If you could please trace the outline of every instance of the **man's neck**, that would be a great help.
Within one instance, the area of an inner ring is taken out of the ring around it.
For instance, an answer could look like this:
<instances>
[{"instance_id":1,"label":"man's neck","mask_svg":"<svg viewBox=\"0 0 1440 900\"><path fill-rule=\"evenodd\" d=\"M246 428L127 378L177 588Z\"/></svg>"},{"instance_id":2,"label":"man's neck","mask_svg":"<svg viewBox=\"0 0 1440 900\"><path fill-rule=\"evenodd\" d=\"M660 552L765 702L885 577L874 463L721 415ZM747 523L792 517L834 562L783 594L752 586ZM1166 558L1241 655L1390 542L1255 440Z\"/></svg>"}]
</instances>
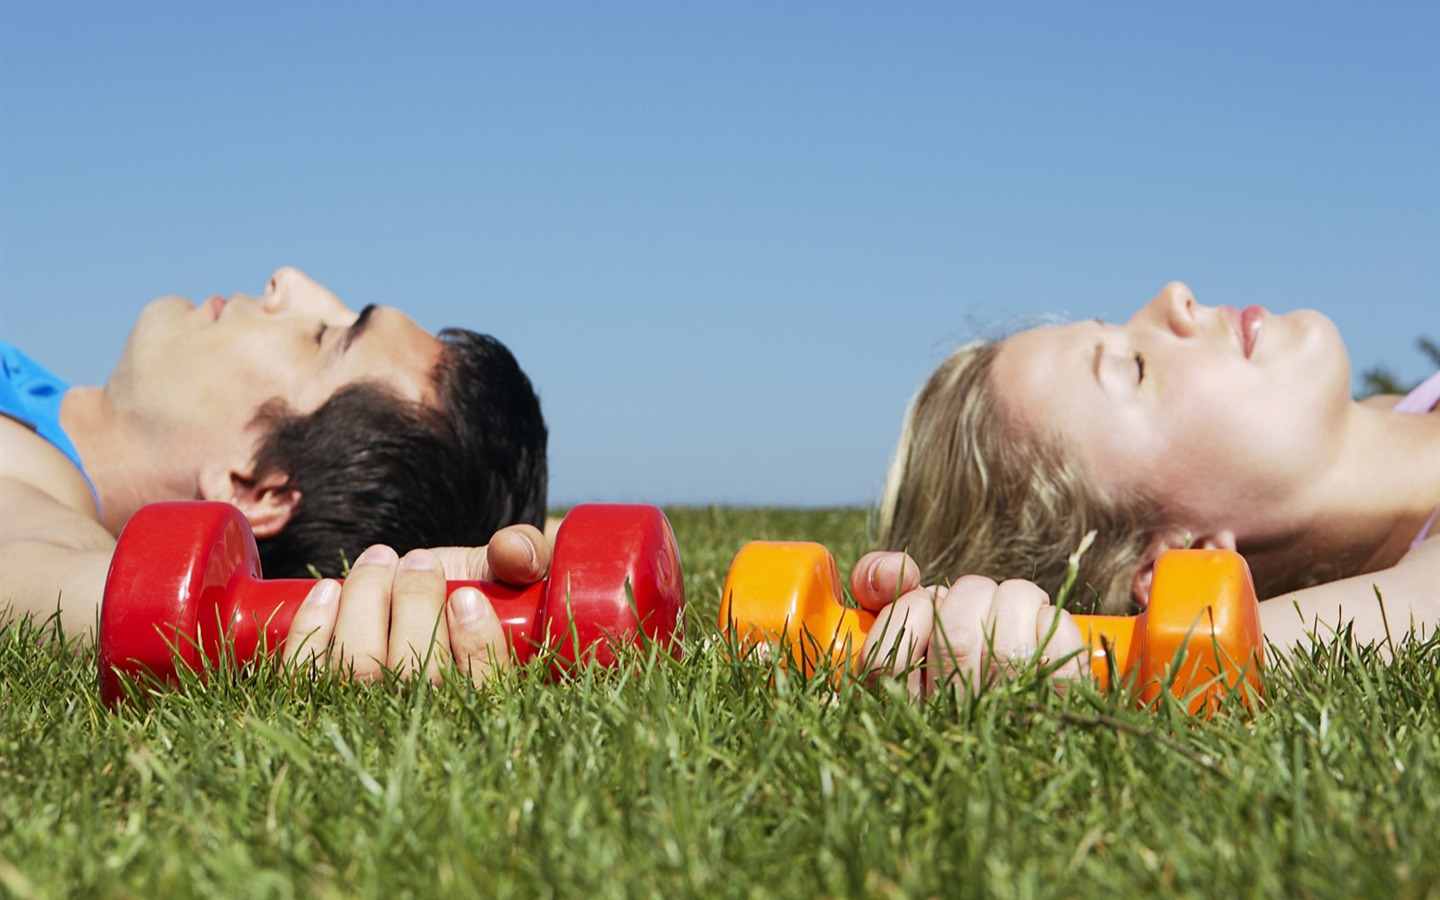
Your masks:
<instances>
[{"instance_id":1,"label":"man's neck","mask_svg":"<svg viewBox=\"0 0 1440 900\"><path fill-rule=\"evenodd\" d=\"M174 436L160 433L119 413L100 387L75 387L66 392L60 410L61 425L79 452L85 473L94 486L100 502L103 525L115 534L143 504L162 500L196 499L198 495L193 467L187 467L175 450L182 442L171 440Z\"/></svg>"}]
</instances>

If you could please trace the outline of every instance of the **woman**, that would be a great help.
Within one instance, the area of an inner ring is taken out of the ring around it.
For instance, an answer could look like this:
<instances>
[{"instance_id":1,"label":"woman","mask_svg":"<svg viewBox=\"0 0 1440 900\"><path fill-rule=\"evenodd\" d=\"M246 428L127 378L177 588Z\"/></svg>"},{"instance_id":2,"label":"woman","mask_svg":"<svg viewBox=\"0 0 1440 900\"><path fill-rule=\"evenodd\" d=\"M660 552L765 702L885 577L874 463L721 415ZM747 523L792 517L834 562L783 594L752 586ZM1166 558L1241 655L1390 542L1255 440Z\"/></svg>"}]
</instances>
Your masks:
<instances>
[{"instance_id":1,"label":"woman","mask_svg":"<svg viewBox=\"0 0 1440 900\"><path fill-rule=\"evenodd\" d=\"M929 652L941 663L930 679L957 671L982 672L987 656L1028 656L1049 636L1057 614L1049 604L1065 578L1069 560L1090 533L1069 609L1126 614L1146 605L1154 562L1164 550L1185 546L1235 549L1247 558L1257 583L1266 638L1288 648L1349 623L1361 642L1434 626L1440 615L1440 428L1440 374L1406 401L1420 415L1395 413L1397 397L1351 401L1349 360L1334 324L1313 310L1276 316L1261 308L1202 307L1184 284L1172 283L1122 326L1093 321L1024 331L1000 342L979 342L960 349L937 369L912 401L888 479L880 519L880 545L896 552L868 554L856 565L851 584L860 603L885 612L866 649L892 658L897 672ZM1062 611L1044 653L1053 659L1080 648L1080 634ZM919 584L954 582L931 597ZM966 573L1031 580L1000 583ZM1062 674L1077 678L1078 660Z\"/></svg>"}]
</instances>

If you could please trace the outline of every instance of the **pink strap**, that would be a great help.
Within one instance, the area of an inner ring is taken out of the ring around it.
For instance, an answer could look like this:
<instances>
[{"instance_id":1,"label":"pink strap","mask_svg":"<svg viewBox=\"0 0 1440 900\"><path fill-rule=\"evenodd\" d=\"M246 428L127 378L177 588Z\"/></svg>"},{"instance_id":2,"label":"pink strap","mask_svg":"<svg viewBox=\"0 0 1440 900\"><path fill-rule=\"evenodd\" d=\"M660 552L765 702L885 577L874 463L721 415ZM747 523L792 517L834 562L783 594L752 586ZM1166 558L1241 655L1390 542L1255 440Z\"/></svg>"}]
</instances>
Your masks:
<instances>
[{"instance_id":1,"label":"pink strap","mask_svg":"<svg viewBox=\"0 0 1440 900\"><path fill-rule=\"evenodd\" d=\"M1440 516L1440 508L1437 508L1432 514L1410 546L1413 547L1421 543L1428 537L1430 529L1434 524L1438 516Z\"/></svg>"},{"instance_id":2,"label":"pink strap","mask_svg":"<svg viewBox=\"0 0 1440 900\"><path fill-rule=\"evenodd\" d=\"M1440 372L1436 372L1394 405L1391 411L1405 413L1429 413L1440 400ZM1440 513L1438 508L1430 517L1412 543L1412 547L1425 540Z\"/></svg>"},{"instance_id":3,"label":"pink strap","mask_svg":"<svg viewBox=\"0 0 1440 900\"><path fill-rule=\"evenodd\" d=\"M1440 371L1437 371L1395 404L1391 411L1409 413L1429 413L1440 400Z\"/></svg>"}]
</instances>

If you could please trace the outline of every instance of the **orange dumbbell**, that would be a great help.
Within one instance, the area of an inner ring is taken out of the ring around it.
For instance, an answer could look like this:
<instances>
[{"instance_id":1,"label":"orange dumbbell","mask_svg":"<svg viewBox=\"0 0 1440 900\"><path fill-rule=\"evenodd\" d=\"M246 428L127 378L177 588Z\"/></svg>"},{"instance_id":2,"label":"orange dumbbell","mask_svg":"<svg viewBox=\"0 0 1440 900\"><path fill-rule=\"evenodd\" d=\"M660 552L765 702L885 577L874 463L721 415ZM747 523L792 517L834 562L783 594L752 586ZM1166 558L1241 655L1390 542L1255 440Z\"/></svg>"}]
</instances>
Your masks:
<instances>
[{"instance_id":1,"label":"orange dumbbell","mask_svg":"<svg viewBox=\"0 0 1440 900\"><path fill-rule=\"evenodd\" d=\"M1259 669L1264 659L1258 604L1248 566L1237 553L1215 550L1171 550L1157 560L1148 609L1136 616L1075 615L1075 619L1089 647L1091 669L1100 685L1107 688L1113 679L1138 686L1141 705L1151 704L1168 683L1174 696L1186 700L1192 713L1218 703L1227 693L1240 687L1247 698L1260 695ZM789 647L789 660L809 676L820 659L829 658L834 666L855 670L863 644L877 617L872 612L843 606L839 573L828 549L816 543L755 541L743 546L730 567L722 597L719 627L735 636L743 646L779 642Z\"/></svg>"}]
</instances>

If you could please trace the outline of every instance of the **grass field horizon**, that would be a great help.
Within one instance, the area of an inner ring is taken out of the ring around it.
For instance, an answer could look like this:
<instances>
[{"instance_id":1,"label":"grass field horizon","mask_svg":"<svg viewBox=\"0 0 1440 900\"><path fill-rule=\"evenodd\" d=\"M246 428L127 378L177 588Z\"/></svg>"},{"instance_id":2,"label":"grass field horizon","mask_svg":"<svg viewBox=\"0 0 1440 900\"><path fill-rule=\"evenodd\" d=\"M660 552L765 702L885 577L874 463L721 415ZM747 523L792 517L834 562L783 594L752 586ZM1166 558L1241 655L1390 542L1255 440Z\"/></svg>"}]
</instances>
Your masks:
<instances>
[{"instance_id":1,"label":"grass field horizon","mask_svg":"<svg viewBox=\"0 0 1440 900\"><path fill-rule=\"evenodd\" d=\"M109 711L98 700L93 652L72 652L25 624L0 626L0 895L129 897L530 896L1017 896L1440 896L1440 677L1440 638L1397 642L1389 655L1333 636L1306 655L1270 660L1263 708L1194 720L1172 705L1150 712L1086 686L1060 694L1029 673L974 695L942 695L917 704L898 689L803 678L753 657L736 659L714 625L726 568L743 542L757 538L819 540L847 567L868 547L868 511L858 508L780 509L718 507L666 508L680 542L687 592L685 656L678 661L650 647L613 672L588 671L561 685L525 673L478 692L454 677L440 685L356 686L331 677L301 678L266 668L249 677L216 676Z\"/></svg>"}]
</instances>

